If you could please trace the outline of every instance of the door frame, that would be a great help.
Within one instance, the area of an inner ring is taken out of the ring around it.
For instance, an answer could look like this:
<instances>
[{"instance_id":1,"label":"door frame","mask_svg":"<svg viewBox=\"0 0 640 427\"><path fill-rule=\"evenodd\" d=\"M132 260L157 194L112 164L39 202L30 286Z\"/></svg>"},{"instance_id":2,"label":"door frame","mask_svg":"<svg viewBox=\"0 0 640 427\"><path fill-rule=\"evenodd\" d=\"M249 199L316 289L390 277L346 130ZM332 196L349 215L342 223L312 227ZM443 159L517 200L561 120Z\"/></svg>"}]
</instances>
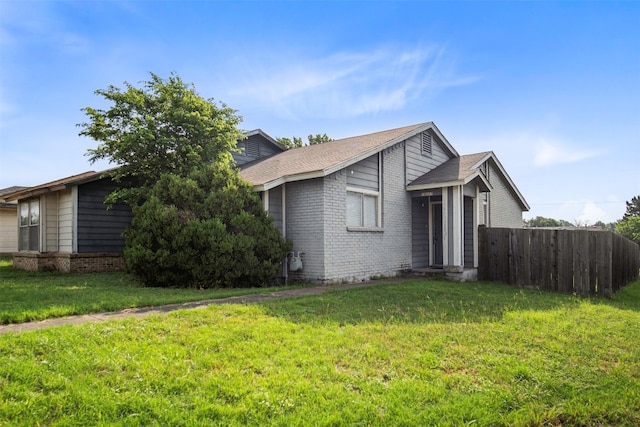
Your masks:
<instances>
[{"instance_id":1,"label":"door frame","mask_svg":"<svg viewBox=\"0 0 640 427\"><path fill-rule=\"evenodd\" d=\"M429 266L436 268L444 268L444 236L443 205L442 201L430 201L429 206L429 225L428 223L429 231ZM439 245L442 256L442 264L434 264L434 260L436 251L436 244L433 239L434 237L434 217L434 209L436 205L440 205L440 226L441 228Z\"/></svg>"}]
</instances>

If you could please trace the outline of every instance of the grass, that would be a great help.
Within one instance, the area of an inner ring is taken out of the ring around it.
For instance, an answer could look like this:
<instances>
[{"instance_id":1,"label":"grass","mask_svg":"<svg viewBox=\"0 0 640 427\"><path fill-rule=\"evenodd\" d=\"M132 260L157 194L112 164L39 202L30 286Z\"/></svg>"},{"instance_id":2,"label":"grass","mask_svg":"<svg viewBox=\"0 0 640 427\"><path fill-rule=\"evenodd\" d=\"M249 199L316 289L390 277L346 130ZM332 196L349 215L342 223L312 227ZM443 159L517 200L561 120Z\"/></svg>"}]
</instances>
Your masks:
<instances>
[{"instance_id":1,"label":"grass","mask_svg":"<svg viewBox=\"0 0 640 427\"><path fill-rule=\"evenodd\" d=\"M10 260L0 258L0 324L18 323L43 320L49 318L117 310L140 307L178 303L248 294L270 292L292 287L280 287L237 289L205 289L153 288L140 286L132 276L125 273L98 273L68 274L56 272L28 272L13 268Z\"/></svg>"},{"instance_id":2,"label":"grass","mask_svg":"<svg viewBox=\"0 0 640 427\"><path fill-rule=\"evenodd\" d=\"M305 425L322 426L359 425L602 426L635 426L640 424L640 281L626 287L612 299L580 299L572 296L522 290L488 283L456 283L419 280L252 305L213 306L203 310L184 310L166 315L55 328L33 332L0 336L0 425L121 425L125 426L152 425Z\"/></svg>"}]
</instances>

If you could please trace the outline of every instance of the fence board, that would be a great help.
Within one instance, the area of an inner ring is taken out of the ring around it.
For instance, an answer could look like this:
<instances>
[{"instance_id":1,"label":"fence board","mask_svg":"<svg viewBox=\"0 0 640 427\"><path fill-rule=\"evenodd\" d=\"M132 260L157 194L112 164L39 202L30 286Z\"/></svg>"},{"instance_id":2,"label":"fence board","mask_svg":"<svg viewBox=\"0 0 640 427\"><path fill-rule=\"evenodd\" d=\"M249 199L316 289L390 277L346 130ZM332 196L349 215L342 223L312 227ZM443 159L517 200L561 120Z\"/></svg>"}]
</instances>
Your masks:
<instances>
[{"instance_id":1,"label":"fence board","mask_svg":"<svg viewBox=\"0 0 640 427\"><path fill-rule=\"evenodd\" d=\"M483 280L497 281L527 287L585 295L596 295L609 296L626 284L638 279L640 266L640 246L612 232L579 230L512 229L479 227L479 277Z\"/></svg>"}]
</instances>

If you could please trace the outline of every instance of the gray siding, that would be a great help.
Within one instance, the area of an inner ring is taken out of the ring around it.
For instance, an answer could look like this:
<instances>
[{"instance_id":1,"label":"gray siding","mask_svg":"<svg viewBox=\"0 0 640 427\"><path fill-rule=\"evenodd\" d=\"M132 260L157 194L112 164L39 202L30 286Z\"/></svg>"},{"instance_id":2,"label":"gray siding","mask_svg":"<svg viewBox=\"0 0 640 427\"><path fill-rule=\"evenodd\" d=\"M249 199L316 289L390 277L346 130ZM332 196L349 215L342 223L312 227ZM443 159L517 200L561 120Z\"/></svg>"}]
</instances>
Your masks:
<instances>
[{"instance_id":1,"label":"gray siding","mask_svg":"<svg viewBox=\"0 0 640 427\"><path fill-rule=\"evenodd\" d=\"M502 176L494 165L492 161L489 161L489 180L493 188L489 195L489 222L487 225L491 227L523 228L522 213L522 209L515 196L512 192L508 183Z\"/></svg>"},{"instance_id":2,"label":"gray siding","mask_svg":"<svg viewBox=\"0 0 640 427\"><path fill-rule=\"evenodd\" d=\"M259 135L252 135L246 139L237 143L237 148L243 151L239 153L234 152L232 155L238 166L261 158L268 157L281 152L280 149Z\"/></svg>"},{"instance_id":3,"label":"gray siding","mask_svg":"<svg viewBox=\"0 0 640 427\"><path fill-rule=\"evenodd\" d=\"M106 179L93 182L78 186L77 229L78 234L77 241L77 249L79 253L106 252L119 252L123 250L125 241L121 233L130 225L132 215L129 207L123 204L115 204L108 211L104 201L105 196L115 189L115 185Z\"/></svg>"},{"instance_id":4,"label":"gray siding","mask_svg":"<svg viewBox=\"0 0 640 427\"><path fill-rule=\"evenodd\" d=\"M347 186L366 189L375 191L379 191L379 157L377 153L347 168Z\"/></svg>"},{"instance_id":5,"label":"gray siding","mask_svg":"<svg viewBox=\"0 0 640 427\"><path fill-rule=\"evenodd\" d=\"M428 219L429 205L427 199L423 198L414 198L412 201L412 210L411 214L412 218L412 268L424 268L429 267L429 246L430 241L429 236Z\"/></svg>"},{"instance_id":6,"label":"gray siding","mask_svg":"<svg viewBox=\"0 0 640 427\"><path fill-rule=\"evenodd\" d=\"M283 223L282 200L282 187L280 186L273 189L269 190L269 201L268 212L270 216L274 219L274 225L283 235Z\"/></svg>"},{"instance_id":7,"label":"gray siding","mask_svg":"<svg viewBox=\"0 0 640 427\"><path fill-rule=\"evenodd\" d=\"M0 208L0 253L12 253L18 251L18 216L16 207Z\"/></svg>"},{"instance_id":8,"label":"gray siding","mask_svg":"<svg viewBox=\"0 0 640 427\"><path fill-rule=\"evenodd\" d=\"M441 142L436 136L432 134L432 153L431 158L422 154L421 145L421 133L407 140L405 149L406 153L406 179L405 184L408 184L451 158L445 150Z\"/></svg>"},{"instance_id":9,"label":"gray siding","mask_svg":"<svg viewBox=\"0 0 640 427\"><path fill-rule=\"evenodd\" d=\"M73 191L70 189L58 191L58 252L71 253L73 250Z\"/></svg>"},{"instance_id":10,"label":"gray siding","mask_svg":"<svg viewBox=\"0 0 640 427\"><path fill-rule=\"evenodd\" d=\"M474 268L473 243L473 199L465 196L464 201L464 267L469 268Z\"/></svg>"},{"instance_id":11,"label":"gray siding","mask_svg":"<svg viewBox=\"0 0 640 427\"><path fill-rule=\"evenodd\" d=\"M43 197L45 201L44 205L45 207L42 213L44 221L44 252L57 252L59 247L58 232L59 216L58 199L59 197L57 192L55 193L49 194Z\"/></svg>"}]
</instances>

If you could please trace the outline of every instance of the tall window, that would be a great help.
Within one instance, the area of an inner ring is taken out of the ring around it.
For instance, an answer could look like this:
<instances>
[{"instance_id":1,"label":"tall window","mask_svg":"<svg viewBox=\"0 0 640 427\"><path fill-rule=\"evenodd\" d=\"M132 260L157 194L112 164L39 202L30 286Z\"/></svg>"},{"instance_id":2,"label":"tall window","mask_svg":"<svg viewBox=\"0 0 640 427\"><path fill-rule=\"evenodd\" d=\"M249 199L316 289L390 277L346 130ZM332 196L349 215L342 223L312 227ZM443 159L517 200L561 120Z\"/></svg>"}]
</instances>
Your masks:
<instances>
[{"instance_id":1,"label":"tall window","mask_svg":"<svg viewBox=\"0 0 640 427\"><path fill-rule=\"evenodd\" d=\"M19 245L19 251L39 251L39 237L40 213L39 200L31 200L20 203Z\"/></svg>"},{"instance_id":2,"label":"tall window","mask_svg":"<svg viewBox=\"0 0 640 427\"><path fill-rule=\"evenodd\" d=\"M347 227L374 228L381 228L381 171L382 165L381 154L377 153L351 166L347 170L347 202L346 211Z\"/></svg>"}]
</instances>

